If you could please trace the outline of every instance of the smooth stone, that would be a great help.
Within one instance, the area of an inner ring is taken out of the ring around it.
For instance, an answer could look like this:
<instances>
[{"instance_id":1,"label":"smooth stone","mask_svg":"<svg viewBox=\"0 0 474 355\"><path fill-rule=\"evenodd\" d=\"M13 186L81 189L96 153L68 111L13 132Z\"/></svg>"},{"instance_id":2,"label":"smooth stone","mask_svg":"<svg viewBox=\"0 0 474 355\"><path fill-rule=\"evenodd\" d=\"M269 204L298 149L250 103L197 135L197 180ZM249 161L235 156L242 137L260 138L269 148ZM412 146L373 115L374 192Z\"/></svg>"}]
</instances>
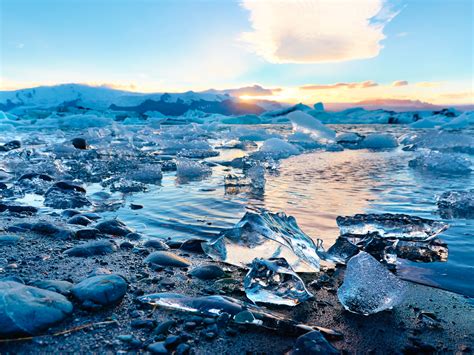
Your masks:
<instances>
[{"instance_id":1,"label":"smooth stone","mask_svg":"<svg viewBox=\"0 0 474 355\"><path fill-rule=\"evenodd\" d=\"M88 145L87 146L87 141L83 138L79 138L73 138L71 141L72 145L77 149L82 150L86 150Z\"/></svg>"},{"instance_id":2,"label":"smooth stone","mask_svg":"<svg viewBox=\"0 0 474 355\"><path fill-rule=\"evenodd\" d=\"M98 229L94 228L83 228L85 229L80 229L75 232L75 237L78 239L95 239L101 236L103 236L102 235Z\"/></svg>"},{"instance_id":3,"label":"smooth stone","mask_svg":"<svg viewBox=\"0 0 474 355\"><path fill-rule=\"evenodd\" d=\"M204 253L204 251L202 248L202 243L206 241L205 240L199 239L191 239L184 241L179 248L179 249L190 252L199 253Z\"/></svg>"},{"instance_id":4,"label":"smooth stone","mask_svg":"<svg viewBox=\"0 0 474 355\"><path fill-rule=\"evenodd\" d=\"M0 282L0 335L7 336L22 334L36 334L52 325L61 321L67 317L73 310L73 305L61 294L11 281Z\"/></svg>"},{"instance_id":5,"label":"smooth stone","mask_svg":"<svg viewBox=\"0 0 474 355\"><path fill-rule=\"evenodd\" d=\"M131 203L130 206L130 207L132 210L136 210L143 209L143 205Z\"/></svg>"},{"instance_id":6,"label":"smooth stone","mask_svg":"<svg viewBox=\"0 0 474 355\"><path fill-rule=\"evenodd\" d=\"M80 184L69 181L59 181L55 183L52 188L55 188L68 191L74 191L79 192L84 194L86 193L86 189L82 186Z\"/></svg>"},{"instance_id":7,"label":"smooth stone","mask_svg":"<svg viewBox=\"0 0 474 355\"><path fill-rule=\"evenodd\" d=\"M93 222L88 218L82 215L77 215L72 217L66 222L69 224L78 225L87 226Z\"/></svg>"},{"instance_id":8,"label":"smooth stone","mask_svg":"<svg viewBox=\"0 0 474 355\"><path fill-rule=\"evenodd\" d=\"M222 268L216 265L205 265L203 266L199 266L190 271L190 274L195 277L202 280L210 280L223 277L225 273Z\"/></svg>"},{"instance_id":9,"label":"smooth stone","mask_svg":"<svg viewBox=\"0 0 474 355\"><path fill-rule=\"evenodd\" d=\"M170 321L165 321L161 323L154 329L153 334L157 335L166 334L170 331L169 330L171 327L176 325L176 321L172 320L168 320Z\"/></svg>"},{"instance_id":10,"label":"smooth stone","mask_svg":"<svg viewBox=\"0 0 474 355\"><path fill-rule=\"evenodd\" d=\"M187 260L183 258L166 251L155 251L145 258L145 262L153 266L170 267L187 267L191 265Z\"/></svg>"},{"instance_id":11,"label":"smooth stone","mask_svg":"<svg viewBox=\"0 0 474 355\"><path fill-rule=\"evenodd\" d=\"M128 285L124 278L115 274L109 274L107 275L99 275L90 277L85 279L73 287L71 290L72 295L86 308L95 308L112 305L122 300L127 291Z\"/></svg>"},{"instance_id":12,"label":"smooth stone","mask_svg":"<svg viewBox=\"0 0 474 355\"><path fill-rule=\"evenodd\" d=\"M21 142L18 140L13 140L11 141L6 143L0 146L0 151L7 152L12 150L21 148Z\"/></svg>"},{"instance_id":13,"label":"smooth stone","mask_svg":"<svg viewBox=\"0 0 474 355\"><path fill-rule=\"evenodd\" d=\"M176 355L185 355L189 354L191 349L190 345L185 343L181 343L176 347L175 352Z\"/></svg>"},{"instance_id":14,"label":"smooth stone","mask_svg":"<svg viewBox=\"0 0 474 355\"><path fill-rule=\"evenodd\" d=\"M156 250L168 250L169 248L169 246L165 243L162 241L158 239L148 239L143 245L148 248L152 248Z\"/></svg>"},{"instance_id":15,"label":"smooth stone","mask_svg":"<svg viewBox=\"0 0 474 355\"><path fill-rule=\"evenodd\" d=\"M133 240L138 240L142 238L142 235L141 234L132 232L133 233L128 233L125 237L125 238Z\"/></svg>"},{"instance_id":16,"label":"smooth stone","mask_svg":"<svg viewBox=\"0 0 474 355\"><path fill-rule=\"evenodd\" d=\"M14 235L2 235L4 236L0 236L0 246L15 245L20 241L21 237Z\"/></svg>"},{"instance_id":17,"label":"smooth stone","mask_svg":"<svg viewBox=\"0 0 474 355\"><path fill-rule=\"evenodd\" d=\"M66 218L70 218L77 215L82 214L79 211L71 209L67 209L63 211L62 211L61 215Z\"/></svg>"},{"instance_id":18,"label":"smooth stone","mask_svg":"<svg viewBox=\"0 0 474 355\"><path fill-rule=\"evenodd\" d=\"M120 249L125 249L123 250L132 249L134 248L134 246L131 242L127 241L123 241L125 242L120 243Z\"/></svg>"},{"instance_id":19,"label":"smooth stone","mask_svg":"<svg viewBox=\"0 0 474 355\"><path fill-rule=\"evenodd\" d=\"M54 178L46 174L36 173L25 173L27 174L23 174L18 180L18 181L27 180L38 179L46 181L54 181Z\"/></svg>"},{"instance_id":20,"label":"smooth stone","mask_svg":"<svg viewBox=\"0 0 474 355\"><path fill-rule=\"evenodd\" d=\"M102 241L93 241L85 243L69 249L64 252L65 254L69 256L82 257L86 257L98 255L104 255L112 253L116 250L116 246L110 242L100 240Z\"/></svg>"},{"instance_id":21,"label":"smooth stone","mask_svg":"<svg viewBox=\"0 0 474 355\"><path fill-rule=\"evenodd\" d=\"M112 235L121 236L125 236L128 234L134 232L129 228L121 221L117 219L112 219L110 220L102 221L95 226L99 231L105 234Z\"/></svg>"},{"instance_id":22,"label":"smooth stone","mask_svg":"<svg viewBox=\"0 0 474 355\"><path fill-rule=\"evenodd\" d=\"M323 355L328 354L340 354L340 352L331 345L324 337L319 331L312 331L297 338L297 339L290 354L293 355L319 354Z\"/></svg>"},{"instance_id":23,"label":"smooth stone","mask_svg":"<svg viewBox=\"0 0 474 355\"><path fill-rule=\"evenodd\" d=\"M9 205L4 203L0 203L0 212L4 212L7 211L12 213L27 214L36 214L38 211L37 207L29 206L13 205Z\"/></svg>"},{"instance_id":24,"label":"smooth stone","mask_svg":"<svg viewBox=\"0 0 474 355\"><path fill-rule=\"evenodd\" d=\"M154 354L167 354L169 353L168 350L167 350L164 342L156 342L149 345L148 344L147 350Z\"/></svg>"},{"instance_id":25,"label":"smooth stone","mask_svg":"<svg viewBox=\"0 0 474 355\"><path fill-rule=\"evenodd\" d=\"M30 285L38 288L47 290L59 293L65 295L69 295L70 291L73 286L73 284L67 281L59 280L37 280L32 282L31 281Z\"/></svg>"}]
</instances>

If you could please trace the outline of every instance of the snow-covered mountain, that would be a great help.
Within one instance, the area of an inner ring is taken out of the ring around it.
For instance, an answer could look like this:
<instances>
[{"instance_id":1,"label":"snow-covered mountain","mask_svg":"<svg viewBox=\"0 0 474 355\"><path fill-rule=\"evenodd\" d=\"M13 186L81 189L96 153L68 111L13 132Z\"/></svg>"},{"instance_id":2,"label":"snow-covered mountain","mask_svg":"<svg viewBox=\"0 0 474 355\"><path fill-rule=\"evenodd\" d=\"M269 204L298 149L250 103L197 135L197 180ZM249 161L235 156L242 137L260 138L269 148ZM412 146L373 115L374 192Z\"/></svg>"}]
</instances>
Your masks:
<instances>
[{"instance_id":1,"label":"snow-covered mountain","mask_svg":"<svg viewBox=\"0 0 474 355\"><path fill-rule=\"evenodd\" d=\"M20 107L29 108L49 109L61 107L79 107L89 109L111 109L121 111L133 111L142 113L148 111L157 111L167 115L176 116L184 114L187 110L198 110L208 113L217 113L229 115L239 114L259 114L266 110L255 103L244 102L227 93L211 92L157 93L150 94L129 92L105 87L96 87L78 84L63 84L54 86L47 86L11 91L0 91L0 111L9 111Z\"/></svg>"}]
</instances>

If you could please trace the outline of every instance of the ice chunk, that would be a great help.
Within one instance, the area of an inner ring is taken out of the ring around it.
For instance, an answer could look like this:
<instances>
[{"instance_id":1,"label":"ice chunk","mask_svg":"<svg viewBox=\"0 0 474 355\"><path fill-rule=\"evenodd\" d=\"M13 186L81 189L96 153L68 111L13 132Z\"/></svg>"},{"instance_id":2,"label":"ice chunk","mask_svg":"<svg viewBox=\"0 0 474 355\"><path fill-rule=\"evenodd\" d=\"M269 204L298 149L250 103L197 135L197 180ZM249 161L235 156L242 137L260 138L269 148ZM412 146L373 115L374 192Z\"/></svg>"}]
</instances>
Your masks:
<instances>
[{"instance_id":1,"label":"ice chunk","mask_svg":"<svg viewBox=\"0 0 474 355\"><path fill-rule=\"evenodd\" d=\"M456 174L468 174L472 171L470 160L464 157L455 154L443 153L435 151L432 151L427 153L423 153L414 159L409 161L409 166L421 171L437 173Z\"/></svg>"},{"instance_id":2,"label":"ice chunk","mask_svg":"<svg viewBox=\"0 0 474 355\"><path fill-rule=\"evenodd\" d=\"M465 112L446 123L441 126L442 129L462 129L474 124L474 111L468 111L470 112Z\"/></svg>"},{"instance_id":3,"label":"ice chunk","mask_svg":"<svg viewBox=\"0 0 474 355\"><path fill-rule=\"evenodd\" d=\"M305 133L311 135L315 140L323 142L334 141L336 135L335 131L327 127L323 124L317 119L310 115L304 112L300 111L295 111L288 114L287 116L290 120L293 126L294 131L299 132Z\"/></svg>"},{"instance_id":4,"label":"ice chunk","mask_svg":"<svg viewBox=\"0 0 474 355\"><path fill-rule=\"evenodd\" d=\"M128 173L128 178L136 182L151 184L159 184L163 176L162 174L161 165L157 164L144 164L139 166L132 171Z\"/></svg>"},{"instance_id":5,"label":"ice chunk","mask_svg":"<svg viewBox=\"0 0 474 355\"><path fill-rule=\"evenodd\" d=\"M474 218L474 190L467 190L465 191L449 191L444 193L438 198L437 203L440 214L442 218L463 218L470 219Z\"/></svg>"},{"instance_id":6,"label":"ice chunk","mask_svg":"<svg viewBox=\"0 0 474 355\"><path fill-rule=\"evenodd\" d=\"M245 171L246 176L250 179L251 186L256 189L260 189L263 190L265 186L266 181L265 176L265 168L261 165L257 164Z\"/></svg>"},{"instance_id":7,"label":"ice chunk","mask_svg":"<svg viewBox=\"0 0 474 355\"><path fill-rule=\"evenodd\" d=\"M266 140L260 148L258 152L252 154L252 158L259 160L267 158L278 159L283 159L293 155L296 155L300 153L299 149L294 145L283 140L278 138L272 138L267 140Z\"/></svg>"},{"instance_id":8,"label":"ice chunk","mask_svg":"<svg viewBox=\"0 0 474 355\"><path fill-rule=\"evenodd\" d=\"M256 258L268 259L281 257L286 259L293 269L298 272L312 272L319 271L319 257L317 253L317 248L313 240L300 229L294 218L283 213L270 213L263 210L260 214L249 212L231 229L222 232L220 236L212 241L203 244L203 249L211 258L242 267L247 267Z\"/></svg>"},{"instance_id":9,"label":"ice chunk","mask_svg":"<svg viewBox=\"0 0 474 355\"><path fill-rule=\"evenodd\" d=\"M361 144L361 148L372 149L386 149L398 147L398 143L395 137L390 134L382 134L374 133L370 134L364 138Z\"/></svg>"},{"instance_id":10,"label":"ice chunk","mask_svg":"<svg viewBox=\"0 0 474 355\"><path fill-rule=\"evenodd\" d=\"M176 160L177 172L177 177L184 179L198 179L209 175L213 172L210 167L200 162L185 158L180 158Z\"/></svg>"},{"instance_id":11,"label":"ice chunk","mask_svg":"<svg viewBox=\"0 0 474 355\"><path fill-rule=\"evenodd\" d=\"M348 261L343 283L337 292L339 300L346 310L356 313L367 315L377 313L384 310L390 309L399 304L403 299L406 288L406 284L389 271L368 253L362 252L352 258Z\"/></svg>"},{"instance_id":12,"label":"ice chunk","mask_svg":"<svg viewBox=\"0 0 474 355\"><path fill-rule=\"evenodd\" d=\"M419 133L410 133L403 136L399 140L401 144L406 146L404 150L414 150L422 148L444 152L457 152L461 153L474 154L474 136L471 134L452 132L441 130L435 130L431 131Z\"/></svg>"},{"instance_id":13,"label":"ice chunk","mask_svg":"<svg viewBox=\"0 0 474 355\"><path fill-rule=\"evenodd\" d=\"M292 355L306 355L310 354L317 355L317 354L324 355L336 355L340 354L340 351L333 347L325 338L319 331L312 331L301 336L297 338L292 350L287 354Z\"/></svg>"},{"instance_id":14,"label":"ice chunk","mask_svg":"<svg viewBox=\"0 0 474 355\"><path fill-rule=\"evenodd\" d=\"M383 214L357 214L353 216L341 216L337 217L337 222L341 234L367 235L376 232L383 238L390 238L406 240L423 241L427 241L434 238L439 234L448 228L448 225L442 222L422 218L403 214L394 214L387 213Z\"/></svg>"},{"instance_id":15,"label":"ice chunk","mask_svg":"<svg viewBox=\"0 0 474 355\"><path fill-rule=\"evenodd\" d=\"M255 303L259 302L291 306L295 306L300 303L305 301L313 296L306 288L303 281L291 268L284 258L266 260L257 258L252 263L251 267L244 280L244 286L247 297Z\"/></svg>"}]
</instances>

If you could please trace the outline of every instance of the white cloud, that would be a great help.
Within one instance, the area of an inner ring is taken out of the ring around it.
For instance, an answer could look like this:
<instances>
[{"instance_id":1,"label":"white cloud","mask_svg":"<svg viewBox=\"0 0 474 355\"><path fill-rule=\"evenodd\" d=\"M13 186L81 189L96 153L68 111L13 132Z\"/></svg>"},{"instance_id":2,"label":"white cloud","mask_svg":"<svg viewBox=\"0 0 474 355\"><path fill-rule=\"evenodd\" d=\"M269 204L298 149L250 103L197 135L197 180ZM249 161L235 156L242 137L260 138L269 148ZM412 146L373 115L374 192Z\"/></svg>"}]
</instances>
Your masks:
<instances>
[{"instance_id":1,"label":"white cloud","mask_svg":"<svg viewBox=\"0 0 474 355\"><path fill-rule=\"evenodd\" d=\"M250 12L250 20L253 30L242 34L242 40L248 43L256 53L272 63L307 63L334 62L376 57L383 46L379 42L385 38L383 31L385 24L396 15L383 0L292 0L242 0L241 5Z\"/></svg>"}]
</instances>

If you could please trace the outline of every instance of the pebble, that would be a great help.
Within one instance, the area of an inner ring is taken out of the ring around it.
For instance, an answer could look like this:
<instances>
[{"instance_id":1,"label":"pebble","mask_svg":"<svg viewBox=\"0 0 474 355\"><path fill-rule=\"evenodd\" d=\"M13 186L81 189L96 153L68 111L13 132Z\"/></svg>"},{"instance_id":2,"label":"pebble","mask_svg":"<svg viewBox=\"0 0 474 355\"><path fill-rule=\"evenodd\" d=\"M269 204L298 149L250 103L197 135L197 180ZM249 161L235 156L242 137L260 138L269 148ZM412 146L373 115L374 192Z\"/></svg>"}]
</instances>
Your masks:
<instances>
[{"instance_id":1,"label":"pebble","mask_svg":"<svg viewBox=\"0 0 474 355\"><path fill-rule=\"evenodd\" d=\"M13 140L11 141L6 143L2 145L0 145L0 151L7 152L12 150L21 148L21 142L18 140Z\"/></svg>"},{"instance_id":2,"label":"pebble","mask_svg":"<svg viewBox=\"0 0 474 355\"><path fill-rule=\"evenodd\" d=\"M199 279L204 280L210 280L220 278L226 275L222 268L216 265L205 265L203 266L199 266L193 269L189 272L189 274Z\"/></svg>"},{"instance_id":3,"label":"pebble","mask_svg":"<svg viewBox=\"0 0 474 355\"><path fill-rule=\"evenodd\" d=\"M132 210L136 210L143 209L143 205L131 203L130 206L130 207Z\"/></svg>"},{"instance_id":4,"label":"pebble","mask_svg":"<svg viewBox=\"0 0 474 355\"><path fill-rule=\"evenodd\" d=\"M85 229L80 229L75 232L75 237L78 239L95 239L101 236L101 234L99 230L95 228L83 228Z\"/></svg>"},{"instance_id":5,"label":"pebble","mask_svg":"<svg viewBox=\"0 0 474 355\"><path fill-rule=\"evenodd\" d=\"M161 323L154 329L153 334L157 335L166 334L168 333L170 328L176 325L176 321L172 320L168 320Z\"/></svg>"},{"instance_id":6,"label":"pebble","mask_svg":"<svg viewBox=\"0 0 474 355\"><path fill-rule=\"evenodd\" d=\"M69 295L70 291L73 286L74 285L70 282L61 280L38 280L31 282L30 285L39 288L59 293L63 295Z\"/></svg>"},{"instance_id":7,"label":"pebble","mask_svg":"<svg viewBox=\"0 0 474 355\"><path fill-rule=\"evenodd\" d=\"M71 141L72 145L77 149L82 150L86 150L87 148L87 143L85 139L83 138L79 138L73 138Z\"/></svg>"},{"instance_id":8,"label":"pebble","mask_svg":"<svg viewBox=\"0 0 474 355\"><path fill-rule=\"evenodd\" d=\"M101 232L105 234L119 236L125 236L128 234L134 232L129 228L121 221L117 219L112 219L110 220L106 220L97 224L96 223L95 229L96 228Z\"/></svg>"},{"instance_id":9,"label":"pebble","mask_svg":"<svg viewBox=\"0 0 474 355\"><path fill-rule=\"evenodd\" d=\"M109 254L115 251L116 249L115 245L108 241L91 241L66 250L64 253L69 256L82 257L88 257L98 255L104 255Z\"/></svg>"},{"instance_id":10,"label":"pebble","mask_svg":"<svg viewBox=\"0 0 474 355\"><path fill-rule=\"evenodd\" d=\"M199 253L204 253L204 251L202 248L202 243L206 241L205 240L199 239L189 239L182 243L180 247L178 247L182 250L190 252Z\"/></svg>"},{"instance_id":11,"label":"pebble","mask_svg":"<svg viewBox=\"0 0 474 355\"><path fill-rule=\"evenodd\" d=\"M169 248L169 246L167 244L160 240L155 238L156 239L150 239L146 241L143 245L148 248L152 248L156 250L168 250Z\"/></svg>"},{"instance_id":12,"label":"pebble","mask_svg":"<svg viewBox=\"0 0 474 355\"><path fill-rule=\"evenodd\" d=\"M144 261L152 266L171 267L187 267L191 265L189 261L183 258L166 251L155 251L146 257Z\"/></svg>"},{"instance_id":13,"label":"pebble","mask_svg":"<svg viewBox=\"0 0 474 355\"><path fill-rule=\"evenodd\" d=\"M290 355L322 354L340 354L340 352L331 345L324 337L319 331L312 331L297 338Z\"/></svg>"},{"instance_id":14,"label":"pebble","mask_svg":"<svg viewBox=\"0 0 474 355\"><path fill-rule=\"evenodd\" d=\"M72 295L86 308L94 308L111 305L117 303L123 298L127 291L128 285L124 278L115 274L110 274L106 275L99 275L87 278L82 281L73 287L71 290Z\"/></svg>"},{"instance_id":15,"label":"pebble","mask_svg":"<svg viewBox=\"0 0 474 355\"><path fill-rule=\"evenodd\" d=\"M93 222L88 218L82 215L76 215L72 217L66 222L69 224L78 225L87 226Z\"/></svg>"},{"instance_id":16,"label":"pebble","mask_svg":"<svg viewBox=\"0 0 474 355\"><path fill-rule=\"evenodd\" d=\"M147 350L151 352L153 354L167 354L169 353L165 346L165 343L163 342L157 342L150 344L147 348Z\"/></svg>"}]
</instances>

